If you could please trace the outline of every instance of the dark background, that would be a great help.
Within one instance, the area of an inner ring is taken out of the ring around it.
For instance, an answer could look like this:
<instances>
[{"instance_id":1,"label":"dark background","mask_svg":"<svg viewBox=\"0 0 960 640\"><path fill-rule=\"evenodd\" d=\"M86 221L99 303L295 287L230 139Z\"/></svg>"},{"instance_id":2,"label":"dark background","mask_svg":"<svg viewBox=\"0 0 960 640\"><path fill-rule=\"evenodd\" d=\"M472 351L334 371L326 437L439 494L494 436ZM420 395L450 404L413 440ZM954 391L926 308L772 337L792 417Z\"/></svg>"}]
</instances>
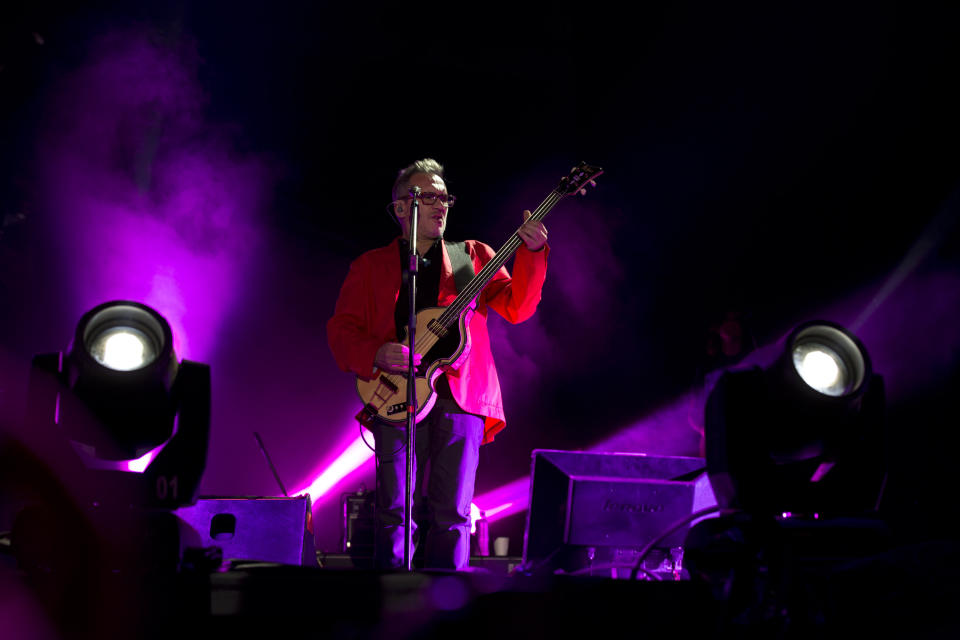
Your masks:
<instances>
[{"instance_id":1,"label":"dark background","mask_svg":"<svg viewBox=\"0 0 960 640\"><path fill-rule=\"evenodd\" d=\"M358 407L352 377L335 369L323 330L350 260L396 234L385 212L395 171L419 157L435 157L447 166L449 189L459 197L447 235L500 245L578 160L606 170L586 198L564 200L550 216L550 270L537 317L515 328L491 319L509 426L482 454L478 494L528 474L532 448L587 449L636 427L631 451L695 456L704 374L731 361L707 353L711 332L731 311L743 322L748 347L771 344L800 321L824 316L852 327L865 342L889 391L901 506L937 531L936 508L948 490L957 418L951 405L960 340L955 189L960 178L957 7L917 2L763 3L659 2L630 6L604 0L589 3L416 3L18 3L0 16L0 117L0 336L0 403L12 415L19 410L30 355L64 348L80 315L101 298L83 274L100 269L96 246L77 250L78 230L97 224L48 194L64 187L50 151L92 161L152 194L137 167L157 167L209 131L236 166L257 167L250 175L260 197L241 221L258 249L225 242L216 264L246 266L211 275L233 292L188 356L213 366L214 412L204 494L275 495L278 489L250 433L260 431L287 486L304 486L357 432L350 419ZM133 117L75 126L99 104L77 82L110 60L110 37L145 42L174 62L161 126ZM333 549L340 536L336 496L373 480L369 471L338 486L317 507L318 545ZM183 236L188 251L200 252L239 226L231 219ZM500 522L493 535L522 536L522 514ZM689 411L656 420L657 411L690 397ZM208 277L185 268L177 282Z\"/></svg>"}]
</instances>

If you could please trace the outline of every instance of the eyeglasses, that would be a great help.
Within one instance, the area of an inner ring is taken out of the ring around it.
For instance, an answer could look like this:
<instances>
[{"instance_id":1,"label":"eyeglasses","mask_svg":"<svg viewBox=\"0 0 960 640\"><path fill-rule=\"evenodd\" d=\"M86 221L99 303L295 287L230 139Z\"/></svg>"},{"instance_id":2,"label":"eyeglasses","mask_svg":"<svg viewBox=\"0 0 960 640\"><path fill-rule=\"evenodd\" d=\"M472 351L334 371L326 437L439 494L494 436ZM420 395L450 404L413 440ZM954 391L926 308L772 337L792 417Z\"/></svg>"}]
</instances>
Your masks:
<instances>
[{"instance_id":1,"label":"eyeglasses","mask_svg":"<svg viewBox=\"0 0 960 640\"><path fill-rule=\"evenodd\" d=\"M426 205L432 205L439 199L443 205L449 208L455 203L456 197L452 195L444 193L425 192L419 195L419 198L421 202ZM409 199L412 197L408 195L398 198L401 199Z\"/></svg>"}]
</instances>

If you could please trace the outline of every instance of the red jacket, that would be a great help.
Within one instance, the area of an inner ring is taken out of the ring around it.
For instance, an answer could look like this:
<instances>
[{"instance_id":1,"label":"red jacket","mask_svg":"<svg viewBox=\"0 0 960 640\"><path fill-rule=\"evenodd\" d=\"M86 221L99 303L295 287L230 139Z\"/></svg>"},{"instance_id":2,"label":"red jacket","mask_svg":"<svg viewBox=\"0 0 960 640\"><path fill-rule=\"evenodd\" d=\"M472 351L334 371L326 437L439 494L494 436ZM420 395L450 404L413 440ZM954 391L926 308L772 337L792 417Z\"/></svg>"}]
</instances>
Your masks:
<instances>
[{"instance_id":1,"label":"red jacket","mask_svg":"<svg viewBox=\"0 0 960 640\"><path fill-rule=\"evenodd\" d=\"M496 434L505 427L501 390L491 350L486 323L488 308L492 308L511 323L518 323L532 316L540 300L550 248L534 253L521 244L515 255L512 278L504 267L499 270L479 296L476 310L469 325L471 348L465 360L458 369L447 373L451 393L463 410L486 417L484 443L491 442ZM365 379L375 377L374 360L377 352L384 343L397 341L394 312L401 285L401 269L397 237L390 245L365 252L352 263L339 295L333 317L327 323L328 342L338 366ZM438 306L449 306L457 296L451 263L444 244ZM472 260L476 274L494 256L495 250L478 241L465 241L465 248Z\"/></svg>"}]
</instances>

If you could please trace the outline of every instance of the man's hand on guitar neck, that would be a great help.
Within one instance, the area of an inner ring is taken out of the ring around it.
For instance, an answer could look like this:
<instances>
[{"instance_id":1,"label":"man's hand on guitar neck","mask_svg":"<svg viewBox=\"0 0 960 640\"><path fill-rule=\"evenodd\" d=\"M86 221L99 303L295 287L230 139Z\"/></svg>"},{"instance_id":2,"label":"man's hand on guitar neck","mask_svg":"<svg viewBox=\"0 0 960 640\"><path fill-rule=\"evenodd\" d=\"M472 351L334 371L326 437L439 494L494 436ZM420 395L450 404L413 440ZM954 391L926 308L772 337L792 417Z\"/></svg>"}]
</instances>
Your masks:
<instances>
[{"instance_id":1,"label":"man's hand on guitar neck","mask_svg":"<svg viewBox=\"0 0 960 640\"><path fill-rule=\"evenodd\" d=\"M388 373L407 373L409 366L409 348L401 343L389 342L382 345L378 350L375 358L374 365L378 368ZM421 364L422 355L418 353L414 353L414 362L417 366Z\"/></svg>"},{"instance_id":2,"label":"man's hand on guitar neck","mask_svg":"<svg viewBox=\"0 0 960 640\"><path fill-rule=\"evenodd\" d=\"M537 220L531 221L529 219L532 214L528 209L523 212L525 222L520 226L517 233L530 251L539 251L546 244L547 238L547 232L546 228L542 222Z\"/></svg>"}]
</instances>

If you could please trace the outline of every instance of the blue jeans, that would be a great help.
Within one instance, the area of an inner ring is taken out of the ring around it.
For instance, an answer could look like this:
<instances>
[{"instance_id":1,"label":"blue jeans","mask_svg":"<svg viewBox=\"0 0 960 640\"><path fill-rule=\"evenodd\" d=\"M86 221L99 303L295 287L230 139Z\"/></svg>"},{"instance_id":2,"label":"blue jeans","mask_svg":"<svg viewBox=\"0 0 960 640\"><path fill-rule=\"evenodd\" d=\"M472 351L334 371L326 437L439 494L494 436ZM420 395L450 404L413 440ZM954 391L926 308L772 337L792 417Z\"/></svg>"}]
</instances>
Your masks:
<instances>
[{"instance_id":1,"label":"blue jeans","mask_svg":"<svg viewBox=\"0 0 960 640\"><path fill-rule=\"evenodd\" d=\"M440 394L430 413L417 425L415 441L413 512L413 542L418 545L417 523L425 527L424 568L461 569L468 565L470 549L470 511L484 425L484 418L463 411L455 401ZM377 423L373 430L377 450L376 496L375 561L379 568L403 568L405 531L404 520L406 469L406 425L396 426Z\"/></svg>"}]
</instances>

